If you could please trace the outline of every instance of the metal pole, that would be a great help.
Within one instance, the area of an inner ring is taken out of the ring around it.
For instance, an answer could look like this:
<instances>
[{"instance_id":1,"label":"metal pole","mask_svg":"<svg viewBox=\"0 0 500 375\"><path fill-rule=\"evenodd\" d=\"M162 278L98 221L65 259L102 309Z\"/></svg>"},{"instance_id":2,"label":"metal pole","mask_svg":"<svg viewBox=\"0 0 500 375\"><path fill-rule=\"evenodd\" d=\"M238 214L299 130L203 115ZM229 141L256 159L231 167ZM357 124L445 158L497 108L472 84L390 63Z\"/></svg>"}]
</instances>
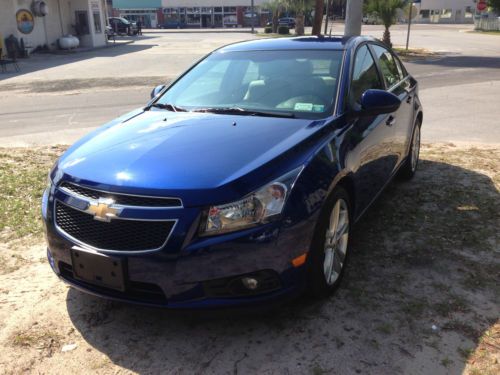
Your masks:
<instances>
[{"instance_id":1,"label":"metal pole","mask_svg":"<svg viewBox=\"0 0 500 375\"><path fill-rule=\"evenodd\" d=\"M409 43L410 31L410 30L412 15L413 1L410 1L410 8L409 13L408 28L407 35L406 46L406 50L408 50Z\"/></svg>"},{"instance_id":2,"label":"metal pole","mask_svg":"<svg viewBox=\"0 0 500 375\"><path fill-rule=\"evenodd\" d=\"M330 4L330 0L327 0L326 5L326 16L325 23L324 32L325 36L327 34L328 24L329 8Z\"/></svg>"},{"instance_id":3,"label":"metal pole","mask_svg":"<svg viewBox=\"0 0 500 375\"><path fill-rule=\"evenodd\" d=\"M362 14L363 0L347 0L346 8L345 27L344 36L357 36L361 34Z\"/></svg>"},{"instance_id":4,"label":"metal pole","mask_svg":"<svg viewBox=\"0 0 500 375\"><path fill-rule=\"evenodd\" d=\"M254 0L251 0L251 32L253 35L254 31Z\"/></svg>"}]
</instances>

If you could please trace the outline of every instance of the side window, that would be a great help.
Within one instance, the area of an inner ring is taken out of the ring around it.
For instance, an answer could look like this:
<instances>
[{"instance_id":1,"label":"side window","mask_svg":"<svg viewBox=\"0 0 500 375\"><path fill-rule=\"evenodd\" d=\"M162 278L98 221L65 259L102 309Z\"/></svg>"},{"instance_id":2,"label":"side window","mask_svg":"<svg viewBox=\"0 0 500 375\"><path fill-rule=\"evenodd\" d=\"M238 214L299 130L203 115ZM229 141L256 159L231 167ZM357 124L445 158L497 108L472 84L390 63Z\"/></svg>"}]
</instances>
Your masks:
<instances>
[{"instance_id":1,"label":"side window","mask_svg":"<svg viewBox=\"0 0 500 375\"><path fill-rule=\"evenodd\" d=\"M372 45L374 51L377 59L378 59L381 71L385 81L388 88L394 85L403 79L403 73L400 66L398 66L396 60L389 50L383 47L378 45Z\"/></svg>"},{"instance_id":2,"label":"side window","mask_svg":"<svg viewBox=\"0 0 500 375\"><path fill-rule=\"evenodd\" d=\"M352 78L350 90L350 101L351 105L359 105L362 94L369 89L383 89L383 86L380 80L374 60L367 46L365 44L357 50L355 58Z\"/></svg>"}]
</instances>

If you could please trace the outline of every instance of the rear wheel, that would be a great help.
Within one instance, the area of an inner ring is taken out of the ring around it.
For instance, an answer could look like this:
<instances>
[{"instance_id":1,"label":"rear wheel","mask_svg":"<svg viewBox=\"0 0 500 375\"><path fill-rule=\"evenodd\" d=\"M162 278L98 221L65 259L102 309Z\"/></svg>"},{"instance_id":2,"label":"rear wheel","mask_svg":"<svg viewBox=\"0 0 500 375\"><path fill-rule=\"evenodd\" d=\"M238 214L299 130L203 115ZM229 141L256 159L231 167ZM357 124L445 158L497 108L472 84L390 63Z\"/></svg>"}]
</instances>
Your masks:
<instances>
[{"instance_id":1,"label":"rear wheel","mask_svg":"<svg viewBox=\"0 0 500 375\"><path fill-rule=\"evenodd\" d=\"M415 174L418 164L419 160L420 148L420 142L421 134L420 132L421 124L419 120L415 125L412 137L409 153L403 165L399 171L398 174L399 179L404 180L410 180Z\"/></svg>"},{"instance_id":2,"label":"rear wheel","mask_svg":"<svg viewBox=\"0 0 500 375\"><path fill-rule=\"evenodd\" d=\"M340 282L343 274L348 254L351 216L349 195L343 188L337 187L330 197L325 212L321 215L319 224L316 232L311 251L308 258L308 289L310 293L316 296L326 296L330 294L336 289Z\"/></svg>"}]
</instances>

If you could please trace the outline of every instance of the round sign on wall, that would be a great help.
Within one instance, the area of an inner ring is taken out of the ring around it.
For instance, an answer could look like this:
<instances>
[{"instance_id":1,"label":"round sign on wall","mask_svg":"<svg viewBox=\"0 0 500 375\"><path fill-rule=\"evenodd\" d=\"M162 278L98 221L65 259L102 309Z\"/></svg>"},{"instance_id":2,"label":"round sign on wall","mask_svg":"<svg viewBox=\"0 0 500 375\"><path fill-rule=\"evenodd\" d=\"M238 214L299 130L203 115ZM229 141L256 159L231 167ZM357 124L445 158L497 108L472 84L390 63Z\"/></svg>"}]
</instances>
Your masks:
<instances>
[{"instance_id":1,"label":"round sign on wall","mask_svg":"<svg viewBox=\"0 0 500 375\"><path fill-rule=\"evenodd\" d=\"M477 10L482 11L486 9L487 5L486 1L482 0L480 0L477 4Z\"/></svg>"},{"instance_id":2,"label":"round sign on wall","mask_svg":"<svg viewBox=\"0 0 500 375\"><path fill-rule=\"evenodd\" d=\"M20 32L24 34L28 34L32 32L34 28L34 18L32 13L28 10L24 9L21 9L17 11L16 16L17 27Z\"/></svg>"}]
</instances>

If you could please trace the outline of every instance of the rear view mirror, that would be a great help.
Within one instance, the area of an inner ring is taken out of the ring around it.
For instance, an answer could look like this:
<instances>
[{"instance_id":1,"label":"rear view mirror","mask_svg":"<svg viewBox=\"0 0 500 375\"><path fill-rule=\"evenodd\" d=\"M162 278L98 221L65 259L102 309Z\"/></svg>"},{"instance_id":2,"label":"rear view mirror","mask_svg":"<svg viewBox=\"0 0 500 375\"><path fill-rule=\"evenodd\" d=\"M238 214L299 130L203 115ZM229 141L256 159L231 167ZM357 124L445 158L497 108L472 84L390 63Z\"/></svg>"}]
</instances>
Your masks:
<instances>
[{"instance_id":1,"label":"rear view mirror","mask_svg":"<svg viewBox=\"0 0 500 375\"><path fill-rule=\"evenodd\" d=\"M165 85L158 85L152 90L150 96L151 94L151 99L152 99L158 95L165 87Z\"/></svg>"},{"instance_id":2,"label":"rear view mirror","mask_svg":"<svg viewBox=\"0 0 500 375\"><path fill-rule=\"evenodd\" d=\"M401 101L397 96L389 92L383 90L373 89L369 89L362 94L361 99L361 107L360 115L370 116L383 114L395 112L399 108Z\"/></svg>"}]
</instances>

